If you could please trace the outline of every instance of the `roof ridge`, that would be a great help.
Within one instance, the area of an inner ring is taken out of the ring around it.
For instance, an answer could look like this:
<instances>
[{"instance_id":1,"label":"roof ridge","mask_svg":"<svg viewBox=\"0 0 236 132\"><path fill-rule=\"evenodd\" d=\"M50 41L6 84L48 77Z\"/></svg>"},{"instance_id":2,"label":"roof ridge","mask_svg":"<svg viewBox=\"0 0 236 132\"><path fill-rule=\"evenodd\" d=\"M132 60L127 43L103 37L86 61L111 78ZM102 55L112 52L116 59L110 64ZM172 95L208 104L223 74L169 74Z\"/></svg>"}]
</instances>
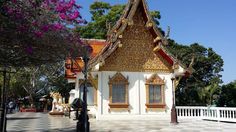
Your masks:
<instances>
[{"instance_id":1,"label":"roof ridge","mask_svg":"<svg viewBox=\"0 0 236 132\"><path fill-rule=\"evenodd\" d=\"M122 19L126 17L127 17L128 13L127 9L128 10L129 10L131 5L132 5L132 4L131 0L129 0L128 3L127 2L125 9L124 7L124 11L117 22L116 23L111 29L112 30L108 31L107 35L108 35L115 31L117 27L118 29L122 23Z\"/></svg>"}]
</instances>

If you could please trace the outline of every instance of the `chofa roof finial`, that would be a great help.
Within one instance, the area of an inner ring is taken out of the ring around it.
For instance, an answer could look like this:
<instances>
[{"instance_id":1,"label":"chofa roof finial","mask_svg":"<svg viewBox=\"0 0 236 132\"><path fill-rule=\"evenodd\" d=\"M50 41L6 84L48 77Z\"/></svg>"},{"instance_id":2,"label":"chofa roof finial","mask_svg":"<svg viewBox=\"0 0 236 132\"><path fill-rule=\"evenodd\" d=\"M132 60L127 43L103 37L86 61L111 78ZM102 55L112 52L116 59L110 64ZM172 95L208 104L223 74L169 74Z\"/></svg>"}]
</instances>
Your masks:
<instances>
[{"instance_id":1,"label":"chofa roof finial","mask_svg":"<svg viewBox=\"0 0 236 132\"><path fill-rule=\"evenodd\" d=\"M167 32L165 36L164 35L164 40L163 44L166 45L168 45L168 39L170 35L170 26L168 26Z\"/></svg>"}]
</instances>

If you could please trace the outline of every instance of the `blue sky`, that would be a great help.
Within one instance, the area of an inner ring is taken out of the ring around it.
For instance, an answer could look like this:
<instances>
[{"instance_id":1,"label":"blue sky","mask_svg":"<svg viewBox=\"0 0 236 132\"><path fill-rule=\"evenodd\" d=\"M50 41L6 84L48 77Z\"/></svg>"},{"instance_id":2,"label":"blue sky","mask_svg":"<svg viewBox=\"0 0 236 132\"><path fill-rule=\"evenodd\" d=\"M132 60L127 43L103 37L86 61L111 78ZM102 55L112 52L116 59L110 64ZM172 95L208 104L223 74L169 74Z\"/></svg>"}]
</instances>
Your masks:
<instances>
[{"instance_id":1,"label":"blue sky","mask_svg":"<svg viewBox=\"0 0 236 132\"><path fill-rule=\"evenodd\" d=\"M221 55L224 61L224 72L222 72L223 78L224 83L228 83L236 79L236 52L235 54L236 46L236 0L148 0L149 10L160 10L162 18L160 22L161 24L160 26L165 30L167 29L167 25L171 27L170 37L179 43L187 45L197 42L206 47L211 47L220 55ZM90 20L89 5L96 0L77 0L78 4L82 5L83 9L81 9L82 17L86 19L86 20ZM129 0L99 0L104 2L108 2L112 4L125 4Z\"/></svg>"}]
</instances>

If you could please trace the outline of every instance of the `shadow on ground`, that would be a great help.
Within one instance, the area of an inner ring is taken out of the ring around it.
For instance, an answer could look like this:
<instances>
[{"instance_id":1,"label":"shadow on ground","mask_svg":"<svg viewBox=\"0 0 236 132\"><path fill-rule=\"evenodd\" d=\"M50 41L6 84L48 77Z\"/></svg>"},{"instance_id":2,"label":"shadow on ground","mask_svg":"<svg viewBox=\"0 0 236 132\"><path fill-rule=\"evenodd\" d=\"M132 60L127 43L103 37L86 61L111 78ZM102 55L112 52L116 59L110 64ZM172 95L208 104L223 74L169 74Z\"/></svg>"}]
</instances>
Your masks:
<instances>
[{"instance_id":1,"label":"shadow on ground","mask_svg":"<svg viewBox=\"0 0 236 132\"><path fill-rule=\"evenodd\" d=\"M48 130L42 129L36 129L33 131L39 132L37 131L42 132L76 132L76 128L64 128L62 129L52 129ZM16 131L18 130L13 130L15 131L6 131L9 132L24 132L22 130Z\"/></svg>"},{"instance_id":2,"label":"shadow on ground","mask_svg":"<svg viewBox=\"0 0 236 132\"><path fill-rule=\"evenodd\" d=\"M26 120L35 119L39 119L41 117L8 117L7 120Z\"/></svg>"}]
</instances>

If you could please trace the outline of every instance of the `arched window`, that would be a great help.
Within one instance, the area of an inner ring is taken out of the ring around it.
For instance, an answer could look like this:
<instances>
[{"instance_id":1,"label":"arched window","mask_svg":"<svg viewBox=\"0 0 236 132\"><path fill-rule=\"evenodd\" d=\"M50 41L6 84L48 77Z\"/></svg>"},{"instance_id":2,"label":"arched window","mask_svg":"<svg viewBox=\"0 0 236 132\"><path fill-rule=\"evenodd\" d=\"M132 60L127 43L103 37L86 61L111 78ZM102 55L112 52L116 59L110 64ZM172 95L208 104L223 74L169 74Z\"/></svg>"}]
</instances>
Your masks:
<instances>
[{"instance_id":1,"label":"arched window","mask_svg":"<svg viewBox=\"0 0 236 132\"><path fill-rule=\"evenodd\" d=\"M129 104L128 103L128 84L129 86L128 78L126 78L120 73L116 73L111 79L109 76L109 104L110 108L128 108Z\"/></svg>"},{"instance_id":2,"label":"arched window","mask_svg":"<svg viewBox=\"0 0 236 132\"><path fill-rule=\"evenodd\" d=\"M165 107L165 103L164 88L164 80L163 80L156 74L155 74L150 77L150 78L146 80L146 104L147 108L163 108Z\"/></svg>"}]
</instances>

